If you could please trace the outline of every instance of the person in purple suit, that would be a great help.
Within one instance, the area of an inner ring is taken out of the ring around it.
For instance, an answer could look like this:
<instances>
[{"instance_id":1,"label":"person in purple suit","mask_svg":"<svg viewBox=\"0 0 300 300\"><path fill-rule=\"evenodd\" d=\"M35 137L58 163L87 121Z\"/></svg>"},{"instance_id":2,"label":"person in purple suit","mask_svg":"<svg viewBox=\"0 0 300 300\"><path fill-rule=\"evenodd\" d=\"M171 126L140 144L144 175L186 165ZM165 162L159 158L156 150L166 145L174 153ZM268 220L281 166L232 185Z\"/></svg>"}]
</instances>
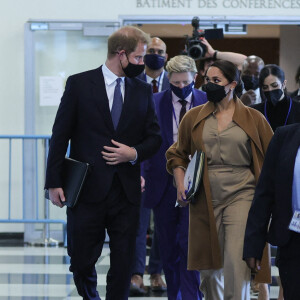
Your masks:
<instances>
[{"instance_id":1,"label":"person in purple suit","mask_svg":"<svg viewBox=\"0 0 300 300\"><path fill-rule=\"evenodd\" d=\"M153 94L160 92L169 88L169 81L167 73L164 69L165 61L166 63L168 57L166 45L159 37L153 37L148 45L145 57L144 56L145 67L145 71L136 77L152 85ZM130 296L142 295L146 294L148 290L144 284L143 276L145 272L146 264L146 237L151 215L151 209L144 207L144 193L142 193L139 224L136 238L135 257L133 267L133 271L131 279L130 292ZM155 223L154 225L154 230L149 257L148 269L147 270L150 277L150 289L154 292L163 292L167 290L166 285L161 276L162 268ZM141 165L141 175L143 181L144 171L143 172L143 162Z\"/></svg>"},{"instance_id":2,"label":"person in purple suit","mask_svg":"<svg viewBox=\"0 0 300 300\"><path fill-rule=\"evenodd\" d=\"M163 140L162 144L158 152L150 159L144 163L145 188L144 201L144 206L153 209L160 250L167 286L168 300L194 300L201 299L201 293L199 290L200 280L198 271L187 271L187 265L188 239L188 230L189 212L188 208L175 207L177 194L176 189L173 184L173 177L167 173L165 153L172 144L177 141L178 127L182 118L186 112L193 107L203 104L207 101L206 94L194 88L194 84L197 74L197 70L194 60L187 56L183 55L179 55L172 58L167 64L166 68L169 78L170 88L160 93L154 94L154 101Z\"/></svg>"}]
</instances>

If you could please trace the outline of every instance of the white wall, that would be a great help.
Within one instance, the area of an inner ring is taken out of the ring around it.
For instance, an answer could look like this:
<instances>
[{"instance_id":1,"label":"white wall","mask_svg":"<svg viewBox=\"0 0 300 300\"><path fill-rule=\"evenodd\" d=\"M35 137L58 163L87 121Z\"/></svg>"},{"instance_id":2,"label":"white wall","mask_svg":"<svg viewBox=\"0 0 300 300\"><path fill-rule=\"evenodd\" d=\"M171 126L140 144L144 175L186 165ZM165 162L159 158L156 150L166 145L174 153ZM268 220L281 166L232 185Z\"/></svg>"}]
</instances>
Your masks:
<instances>
[{"instance_id":1,"label":"white wall","mask_svg":"<svg viewBox=\"0 0 300 300\"><path fill-rule=\"evenodd\" d=\"M36 0L2 0L0 8L0 89L1 93L0 100L0 134L10 134L23 133L24 129L24 45L23 37L24 25L29 19L61 19L94 20L117 20L120 15L128 15L137 16L141 15L182 16L192 16L201 12L201 16L210 16L217 15L222 16L226 19L225 15L248 15L257 16L270 14L284 19L283 14L288 16L299 15L300 8L276 8L268 9L259 7L241 8L224 8L224 2L226 7L231 3L234 6L237 1L212 0L214 1L194 0L124 0L52 0L48 1ZM259 3L254 1L248 1L252 3ZM272 3L272 0L265 3ZM214 5L208 5L209 2Z\"/></svg>"},{"instance_id":2,"label":"white wall","mask_svg":"<svg viewBox=\"0 0 300 300\"><path fill-rule=\"evenodd\" d=\"M201 16L220 16L226 20L226 15L243 16L248 19L254 16L271 14L285 20L283 13L290 16L299 14L300 9L280 8L273 9L249 8L224 8L224 0L147 0L50 0L46 1L40 0L1 0L0 9L0 105L0 134L24 134L24 25L29 19L52 20L95 20L99 21L116 20L121 16L127 15L136 16L156 16L161 15L163 20L166 16L193 16L201 13ZM295 50L283 42L281 46L282 52L281 64L287 70L294 69L299 63L294 55L290 54ZM3 170L7 168L7 164L0 166L0 189L2 193L0 200L0 206L2 210L7 200L7 183L1 180L3 176ZM226 0L226 6L237 3L237 0L230 1ZM8 152L0 147L0 158ZM0 225L1 231L12 226ZM291 37L289 33L288 43L294 43ZM249 1L249 3L263 3L263 1ZM20 226L16 224L12 231L16 231ZM294 70L287 74L294 77ZM282 30L282 40L285 36L285 30ZM295 48L299 49L300 38ZM287 59L292 59L293 63L289 64ZM273 0L266 0L266 3L272 3ZM299 33L298 27L295 33Z\"/></svg>"},{"instance_id":3,"label":"white wall","mask_svg":"<svg viewBox=\"0 0 300 300\"><path fill-rule=\"evenodd\" d=\"M112 0L108 1L96 0L53 0L49 1L33 0L2 0L0 6L0 92L0 134L24 134L24 80L25 76L24 71L24 24L30 19L65 19L69 20L73 19L82 20L117 20L120 11L126 11L126 1L120 1ZM6 219L8 208L7 202L8 196L8 143L0 142L0 191L1 189L0 204L1 209L0 218ZM19 172L16 174L15 170L20 171L21 165L17 166L13 164L12 182L15 188L12 192L12 218L22 218L22 207L17 206L16 201L22 200L22 177ZM23 224L5 224L0 224L0 232L10 232L23 231ZM14 161L20 161L21 156L14 157Z\"/></svg>"},{"instance_id":4,"label":"white wall","mask_svg":"<svg viewBox=\"0 0 300 300\"><path fill-rule=\"evenodd\" d=\"M0 85L0 89L1 93L0 98L0 134L23 134L24 130L24 39L23 35L24 31L24 24L30 19L77 19L81 20L88 19L102 20L109 19L117 19L118 12L126 10L126 1L120 1L112 0L108 1L94 0L53 0L49 1L33 0L2 0L0 7ZM109 3L110 9L107 9Z\"/></svg>"},{"instance_id":5,"label":"white wall","mask_svg":"<svg viewBox=\"0 0 300 300\"><path fill-rule=\"evenodd\" d=\"M291 92L300 87L295 84L295 77L297 70L300 65L300 26L280 26L280 65L285 72L285 74L287 81L287 89Z\"/></svg>"}]
</instances>

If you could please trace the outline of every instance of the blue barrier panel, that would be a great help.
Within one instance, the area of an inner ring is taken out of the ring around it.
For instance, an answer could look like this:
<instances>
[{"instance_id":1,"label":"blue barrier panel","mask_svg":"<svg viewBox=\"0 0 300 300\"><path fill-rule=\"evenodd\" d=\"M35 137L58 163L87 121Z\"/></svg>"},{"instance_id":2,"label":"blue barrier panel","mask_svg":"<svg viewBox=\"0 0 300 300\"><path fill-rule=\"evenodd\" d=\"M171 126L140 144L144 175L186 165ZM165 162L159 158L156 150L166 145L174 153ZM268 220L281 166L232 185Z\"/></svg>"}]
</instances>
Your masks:
<instances>
[{"instance_id":1,"label":"blue barrier panel","mask_svg":"<svg viewBox=\"0 0 300 300\"><path fill-rule=\"evenodd\" d=\"M63 236L63 243L65 247L67 242L66 235L66 221L59 219L51 219L49 215L49 201L45 199L44 210L44 215L40 217L39 210L40 208L39 203L39 199L41 191L40 191L38 182L39 178L39 169L40 167L39 162L39 158L38 143L40 142L44 144L44 149L45 157L43 161L46 166L46 159L48 154L50 137L49 135L0 135L0 140L4 140L8 141L8 195L7 204L8 208L7 217L0 219L0 223L22 223L26 224L31 223L37 223L44 224L44 235L46 240L49 240L49 224L62 224ZM13 156L12 158L13 142L16 140L20 140L22 143L21 152L22 150L22 206L23 204L22 218L12 218L12 190L14 187L12 183L12 170ZM24 143L25 140L32 140L34 143L34 151L33 155L34 159L34 167L35 177L31 184L35 185L31 188L34 192L35 206L35 218L26 218L26 214L25 210L26 206L25 191L25 166Z\"/></svg>"}]
</instances>

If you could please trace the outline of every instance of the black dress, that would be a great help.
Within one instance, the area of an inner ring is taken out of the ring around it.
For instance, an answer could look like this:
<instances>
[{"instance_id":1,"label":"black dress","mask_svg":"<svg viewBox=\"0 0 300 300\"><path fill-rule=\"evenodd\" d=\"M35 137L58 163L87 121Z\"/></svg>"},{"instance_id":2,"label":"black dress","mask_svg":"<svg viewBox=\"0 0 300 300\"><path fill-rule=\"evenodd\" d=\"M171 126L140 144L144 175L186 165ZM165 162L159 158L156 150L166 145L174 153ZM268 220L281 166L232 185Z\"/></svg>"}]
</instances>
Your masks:
<instances>
[{"instance_id":1,"label":"black dress","mask_svg":"<svg viewBox=\"0 0 300 300\"><path fill-rule=\"evenodd\" d=\"M300 123L300 102L293 100L290 98L285 96L285 98L277 103L275 106L269 101L253 105L251 107L261 112L266 118L270 124L274 132L277 127L295 123Z\"/></svg>"}]
</instances>

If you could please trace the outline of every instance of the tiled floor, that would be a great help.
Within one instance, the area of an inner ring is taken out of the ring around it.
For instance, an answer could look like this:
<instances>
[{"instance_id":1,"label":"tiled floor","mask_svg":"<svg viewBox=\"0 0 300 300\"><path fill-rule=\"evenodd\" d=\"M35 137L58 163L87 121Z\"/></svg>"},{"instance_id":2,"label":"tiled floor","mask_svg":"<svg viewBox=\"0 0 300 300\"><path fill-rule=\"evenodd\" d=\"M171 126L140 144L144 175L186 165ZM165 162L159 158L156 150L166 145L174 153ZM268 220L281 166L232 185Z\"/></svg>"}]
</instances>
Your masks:
<instances>
[{"instance_id":1,"label":"tiled floor","mask_svg":"<svg viewBox=\"0 0 300 300\"><path fill-rule=\"evenodd\" d=\"M0 247L0 300L78 300L82 298L78 296L72 276L68 269L69 261L65 248L22 247ZM106 273L109 267L109 249L105 247L96 267L98 275L98 290L102 299L104 300L105 291ZM167 293L159 294L148 293L145 297L130 297L131 300L167 300ZM277 299L278 291L278 286L271 286L271 299ZM272 273L274 277L278 275L277 269L273 266ZM145 274L145 284L149 287L149 276ZM256 297L250 298L255 299Z\"/></svg>"}]
</instances>

